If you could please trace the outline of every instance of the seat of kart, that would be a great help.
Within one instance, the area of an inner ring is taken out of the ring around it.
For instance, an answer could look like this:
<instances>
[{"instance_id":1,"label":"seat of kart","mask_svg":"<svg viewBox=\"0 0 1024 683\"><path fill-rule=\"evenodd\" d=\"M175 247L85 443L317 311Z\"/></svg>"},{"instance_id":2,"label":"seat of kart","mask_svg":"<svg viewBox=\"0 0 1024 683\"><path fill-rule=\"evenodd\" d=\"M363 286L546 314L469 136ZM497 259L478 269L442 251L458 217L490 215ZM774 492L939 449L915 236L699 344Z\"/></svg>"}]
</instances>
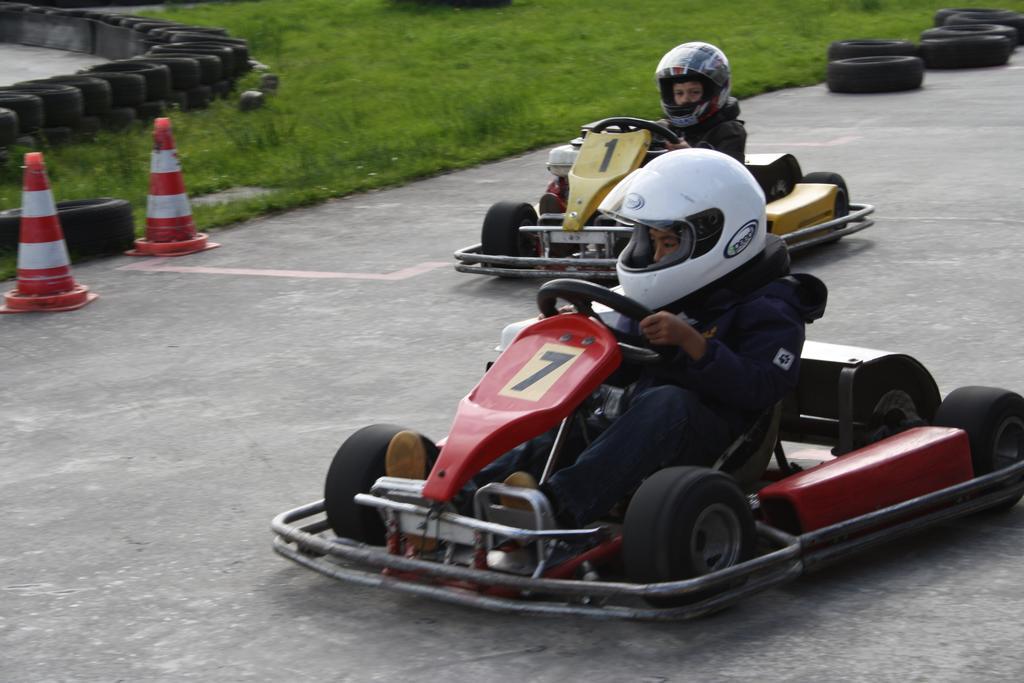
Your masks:
<instances>
[{"instance_id":1,"label":"seat of kart","mask_svg":"<svg viewBox=\"0 0 1024 683\"><path fill-rule=\"evenodd\" d=\"M715 463L714 468L719 469L733 476L745 492L753 491L772 460L779 438L782 413L782 400L763 413L746 432L734 441Z\"/></svg>"},{"instance_id":2,"label":"seat of kart","mask_svg":"<svg viewBox=\"0 0 1024 683\"><path fill-rule=\"evenodd\" d=\"M795 185L800 182L803 175L797 160L792 154L747 154L745 160L745 165L765 193L766 202L770 203L787 195L792 192Z\"/></svg>"}]
</instances>

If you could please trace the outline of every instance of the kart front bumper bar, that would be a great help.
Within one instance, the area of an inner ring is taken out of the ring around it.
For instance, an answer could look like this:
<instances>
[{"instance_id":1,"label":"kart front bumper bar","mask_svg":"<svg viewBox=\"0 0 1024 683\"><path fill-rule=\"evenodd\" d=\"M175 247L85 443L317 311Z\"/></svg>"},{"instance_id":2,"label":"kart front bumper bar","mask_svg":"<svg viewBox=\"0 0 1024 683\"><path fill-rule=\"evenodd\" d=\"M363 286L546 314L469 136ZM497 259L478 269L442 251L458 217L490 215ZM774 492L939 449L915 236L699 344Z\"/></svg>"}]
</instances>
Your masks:
<instances>
[{"instance_id":1,"label":"kart front bumper bar","mask_svg":"<svg viewBox=\"0 0 1024 683\"><path fill-rule=\"evenodd\" d=\"M570 276L578 279L599 280L615 279L616 258L574 257L535 257L495 255L482 253L482 244L474 244L454 252L456 271L512 278L546 278ZM866 218L876 210L872 204L851 204L849 215L796 230L781 236L791 252L796 252L858 232L874 224L872 219ZM582 231L567 233L558 225L521 226L520 232L541 233L544 241L554 243L607 244L616 236L628 236L632 229L620 227L586 226ZM546 213L545 218L557 215ZM571 240L564 237L573 236Z\"/></svg>"},{"instance_id":2,"label":"kart front bumper bar","mask_svg":"<svg viewBox=\"0 0 1024 683\"><path fill-rule=\"evenodd\" d=\"M329 577L361 585L381 587L487 610L537 615L563 615L667 621L694 618L717 611L749 595L792 580L865 549L942 522L1000 505L1024 494L1024 460L999 471L796 537L759 523L757 536L775 550L724 570L696 578L653 584L537 578L407 557L329 534L322 500L280 513L271 523L276 553ZM677 607L646 607L639 598L686 599L689 595L694 601ZM511 592L521 597L503 597Z\"/></svg>"}]
</instances>

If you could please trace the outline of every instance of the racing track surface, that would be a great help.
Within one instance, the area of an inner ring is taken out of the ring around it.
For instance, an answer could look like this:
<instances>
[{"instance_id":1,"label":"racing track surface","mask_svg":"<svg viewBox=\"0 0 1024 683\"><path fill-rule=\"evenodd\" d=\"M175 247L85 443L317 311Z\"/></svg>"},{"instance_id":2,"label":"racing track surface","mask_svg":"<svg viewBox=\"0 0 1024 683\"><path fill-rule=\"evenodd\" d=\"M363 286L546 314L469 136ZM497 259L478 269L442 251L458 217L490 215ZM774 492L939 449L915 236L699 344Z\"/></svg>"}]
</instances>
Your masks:
<instances>
[{"instance_id":1,"label":"racing track surface","mask_svg":"<svg viewBox=\"0 0 1024 683\"><path fill-rule=\"evenodd\" d=\"M102 297L77 313L0 316L0 361L4 372L0 455L0 678L11 681L94 680L564 681L857 680L888 681L1021 680L1024 666L1020 657L1024 510L964 519L886 546L696 622L645 624L490 614L333 582L281 559L270 550L269 520L278 512L318 498L336 445L360 425L393 420L440 437L458 401L477 380L505 322L533 315L534 283L456 274L450 252L476 241L484 210L496 199L535 200L546 182L545 149L490 165L260 220L214 234L222 249L160 262L118 257L77 265L73 275ZM792 151L805 169L843 173L855 200L877 205L875 227L799 258L794 268L819 274L832 289L827 315L808 330L813 339L907 352L925 362L944 392L968 383L1024 390L1021 256L1024 252L1024 137L1021 133L1022 56L1005 68L928 73L923 91L880 95L832 95L820 86L772 93L742 102L752 152Z\"/></svg>"}]
</instances>

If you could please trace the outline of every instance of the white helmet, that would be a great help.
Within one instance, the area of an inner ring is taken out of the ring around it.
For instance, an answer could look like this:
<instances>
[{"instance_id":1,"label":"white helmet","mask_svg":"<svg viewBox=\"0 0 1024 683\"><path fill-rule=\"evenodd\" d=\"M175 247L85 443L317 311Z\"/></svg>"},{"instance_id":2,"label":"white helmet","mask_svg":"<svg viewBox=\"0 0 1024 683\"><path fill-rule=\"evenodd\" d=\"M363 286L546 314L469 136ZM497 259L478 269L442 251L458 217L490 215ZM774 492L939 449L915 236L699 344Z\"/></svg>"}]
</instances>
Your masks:
<instances>
[{"instance_id":1,"label":"white helmet","mask_svg":"<svg viewBox=\"0 0 1024 683\"><path fill-rule=\"evenodd\" d=\"M653 309L661 308L728 275L760 254L765 248L767 230L764 193L750 172L741 164L727 155L713 150L696 148L667 152L624 178L608 195L598 208L601 213L634 228L630 241L618 257L617 275L624 294ZM676 231L680 239L679 247L656 262L648 228Z\"/></svg>"}]
</instances>

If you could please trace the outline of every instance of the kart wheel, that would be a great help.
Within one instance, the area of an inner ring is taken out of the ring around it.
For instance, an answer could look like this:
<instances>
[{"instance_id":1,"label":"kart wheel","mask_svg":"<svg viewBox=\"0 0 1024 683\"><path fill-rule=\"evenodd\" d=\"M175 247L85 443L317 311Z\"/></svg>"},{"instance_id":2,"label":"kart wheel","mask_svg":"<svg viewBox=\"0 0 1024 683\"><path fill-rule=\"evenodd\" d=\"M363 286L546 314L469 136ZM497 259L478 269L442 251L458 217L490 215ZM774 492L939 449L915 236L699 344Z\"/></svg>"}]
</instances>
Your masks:
<instances>
[{"instance_id":1,"label":"kart wheel","mask_svg":"<svg viewBox=\"0 0 1024 683\"><path fill-rule=\"evenodd\" d=\"M482 229L481 246L483 253L492 255L509 256L540 256L539 238L533 235L521 234L519 228L525 225L537 225L538 216L531 204L511 202L498 202L489 209L485 217Z\"/></svg>"},{"instance_id":2,"label":"kart wheel","mask_svg":"<svg viewBox=\"0 0 1024 683\"><path fill-rule=\"evenodd\" d=\"M385 475L385 457L388 446L393 436L405 428L391 424L374 424L358 430L342 443L335 455L327 474L324 493L326 515L334 531L338 536L373 545L383 545L385 537L385 528L379 513L374 509L356 504L353 499L357 493L367 493L376 480Z\"/></svg>"},{"instance_id":3,"label":"kart wheel","mask_svg":"<svg viewBox=\"0 0 1024 683\"><path fill-rule=\"evenodd\" d=\"M961 428L967 432L971 451L971 458L975 476L980 476L1010 466L1024 459L1024 398L1013 392L990 387L970 386L956 389L943 400L935 414L933 425ZM998 510L1011 508L1020 500L1020 496L993 508Z\"/></svg>"},{"instance_id":4,"label":"kart wheel","mask_svg":"<svg viewBox=\"0 0 1024 683\"><path fill-rule=\"evenodd\" d=\"M838 189L833 212L833 218L837 218L845 216L849 214L849 195L846 183L842 176L836 173L828 172L813 172L805 175L801 180L802 183L816 183L837 185ZM825 241L821 243L833 243L842 238L837 236L836 238Z\"/></svg>"},{"instance_id":5,"label":"kart wheel","mask_svg":"<svg viewBox=\"0 0 1024 683\"><path fill-rule=\"evenodd\" d=\"M748 502L736 482L728 475L719 471L696 467L674 467L659 471L647 479L632 498L625 516L623 532L623 557L627 579L639 583L655 583L681 580L716 572L752 557L755 541L754 521ZM708 597L708 590L680 597L647 599L652 605L669 606L689 603Z\"/></svg>"}]
</instances>

